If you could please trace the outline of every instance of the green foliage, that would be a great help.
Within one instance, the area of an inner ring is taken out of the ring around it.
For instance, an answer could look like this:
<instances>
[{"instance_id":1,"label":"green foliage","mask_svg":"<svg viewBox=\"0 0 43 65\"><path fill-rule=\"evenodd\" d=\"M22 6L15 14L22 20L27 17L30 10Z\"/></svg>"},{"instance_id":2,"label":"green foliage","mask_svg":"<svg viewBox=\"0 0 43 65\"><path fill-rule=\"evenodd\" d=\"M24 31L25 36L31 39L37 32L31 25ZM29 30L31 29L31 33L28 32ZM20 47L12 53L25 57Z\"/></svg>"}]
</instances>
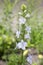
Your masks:
<instances>
[{"instance_id":1,"label":"green foliage","mask_svg":"<svg viewBox=\"0 0 43 65\"><path fill-rule=\"evenodd\" d=\"M13 36L9 33L11 33L10 29L9 31L5 29L7 28L4 28L4 27L0 25L0 35L1 33L0 38L0 54L2 55L3 52L3 55L7 53L8 53L12 52L10 51L11 47L13 51L13 47L16 47L15 46L15 40L14 36ZM8 52L8 50L9 50L9 51ZM13 45L14 45L14 46L13 46Z\"/></svg>"},{"instance_id":2,"label":"green foliage","mask_svg":"<svg viewBox=\"0 0 43 65\"><path fill-rule=\"evenodd\" d=\"M21 65L25 65L26 61L24 56L22 60L21 55L22 54L16 54L14 53L9 55L9 60L8 65ZM22 63L23 60L23 64Z\"/></svg>"},{"instance_id":3,"label":"green foliage","mask_svg":"<svg viewBox=\"0 0 43 65\"><path fill-rule=\"evenodd\" d=\"M42 0L27 0L28 4L29 4L28 7L29 10L27 10L31 13L38 7Z\"/></svg>"},{"instance_id":4,"label":"green foliage","mask_svg":"<svg viewBox=\"0 0 43 65\"><path fill-rule=\"evenodd\" d=\"M41 13L39 16L39 12L40 12L38 8L37 10L34 11L36 12L33 12L31 17L30 18L27 23L29 24L27 25L30 25L32 29L31 30L31 41L32 42L28 43L28 47L30 44L30 48L32 46L36 48L37 49L39 53L43 52L43 24L42 19L43 21L42 17L43 18ZM39 17L41 18L38 18ZM34 24L33 25L33 23L34 23Z\"/></svg>"},{"instance_id":5,"label":"green foliage","mask_svg":"<svg viewBox=\"0 0 43 65\"><path fill-rule=\"evenodd\" d=\"M3 56L2 58L5 58L5 56L7 56L7 54L11 53L13 50L15 46L15 38L14 38L14 35L11 28L11 22L12 22L12 19L14 19L12 18L12 11L14 6L14 2L13 3L10 0L4 0L4 9L3 9L3 14L4 14L3 18L2 18L2 22L0 22L0 56ZM3 55L4 55L4 56ZM7 59L7 58L6 58Z\"/></svg>"},{"instance_id":6,"label":"green foliage","mask_svg":"<svg viewBox=\"0 0 43 65\"><path fill-rule=\"evenodd\" d=\"M37 65L37 63L33 63L32 65Z\"/></svg>"},{"instance_id":7,"label":"green foliage","mask_svg":"<svg viewBox=\"0 0 43 65\"><path fill-rule=\"evenodd\" d=\"M39 53L42 52L43 52L43 27L41 26L36 27L38 28L34 28L32 29L31 38L31 43L35 45L34 46L38 49Z\"/></svg>"},{"instance_id":8,"label":"green foliage","mask_svg":"<svg viewBox=\"0 0 43 65\"><path fill-rule=\"evenodd\" d=\"M38 60L40 61L39 64L42 65L43 65L43 59Z\"/></svg>"}]
</instances>

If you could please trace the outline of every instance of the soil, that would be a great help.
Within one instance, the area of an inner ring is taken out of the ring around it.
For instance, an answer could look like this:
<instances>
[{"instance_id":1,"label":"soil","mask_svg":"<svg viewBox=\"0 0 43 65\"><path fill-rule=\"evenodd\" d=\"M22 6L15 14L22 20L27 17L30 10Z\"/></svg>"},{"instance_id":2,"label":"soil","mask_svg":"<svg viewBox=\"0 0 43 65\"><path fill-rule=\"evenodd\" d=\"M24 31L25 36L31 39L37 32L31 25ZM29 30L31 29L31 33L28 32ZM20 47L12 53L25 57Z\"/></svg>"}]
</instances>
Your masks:
<instances>
[{"instance_id":1,"label":"soil","mask_svg":"<svg viewBox=\"0 0 43 65\"><path fill-rule=\"evenodd\" d=\"M6 65L6 62L5 62L1 60L0 61L0 65Z\"/></svg>"}]
</instances>

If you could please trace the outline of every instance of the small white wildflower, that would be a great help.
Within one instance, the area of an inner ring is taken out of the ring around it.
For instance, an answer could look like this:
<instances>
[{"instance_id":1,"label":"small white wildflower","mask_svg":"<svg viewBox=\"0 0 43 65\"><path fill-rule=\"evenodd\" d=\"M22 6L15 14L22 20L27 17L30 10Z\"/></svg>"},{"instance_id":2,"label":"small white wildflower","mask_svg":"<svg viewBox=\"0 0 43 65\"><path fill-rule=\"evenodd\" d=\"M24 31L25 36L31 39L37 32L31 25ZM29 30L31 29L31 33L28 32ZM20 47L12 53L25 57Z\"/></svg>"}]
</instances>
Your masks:
<instances>
[{"instance_id":1,"label":"small white wildflower","mask_svg":"<svg viewBox=\"0 0 43 65\"><path fill-rule=\"evenodd\" d=\"M4 40L7 36L5 35L3 35Z\"/></svg>"},{"instance_id":2,"label":"small white wildflower","mask_svg":"<svg viewBox=\"0 0 43 65\"><path fill-rule=\"evenodd\" d=\"M17 14L22 15L22 13L20 12Z\"/></svg>"},{"instance_id":3,"label":"small white wildflower","mask_svg":"<svg viewBox=\"0 0 43 65\"><path fill-rule=\"evenodd\" d=\"M22 40L21 39L21 43L20 41L16 46L16 48L24 50L26 49L27 43Z\"/></svg>"},{"instance_id":4,"label":"small white wildflower","mask_svg":"<svg viewBox=\"0 0 43 65\"><path fill-rule=\"evenodd\" d=\"M29 34L25 34L25 39L30 39L30 35Z\"/></svg>"},{"instance_id":5,"label":"small white wildflower","mask_svg":"<svg viewBox=\"0 0 43 65\"><path fill-rule=\"evenodd\" d=\"M30 26L26 26L26 29L25 30L29 33L31 33L31 27Z\"/></svg>"},{"instance_id":6,"label":"small white wildflower","mask_svg":"<svg viewBox=\"0 0 43 65\"><path fill-rule=\"evenodd\" d=\"M30 62L28 63L32 64L32 55L29 55L26 60L28 61L26 62Z\"/></svg>"},{"instance_id":7,"label":"small white wildflower","mask_svg":"<svg viewBox=\"0 0 43 65\"><path fill-rule=\"evenodd\" d=\"M19 20L19 24L25 24L26 20L24 17L20 17Z\"/></svg>"},{"instance_id":8,"label":"small white wildflower","mask_svg":"<svg viewBox=\"0 0 43 65\"><path fill-rule=\"evenodd\" d=\"M28 14L30 13L26 14L25 18L26 16L26 18L30 18L30 14Z\"/></svg>"},{"instance_id":9,"label":"small white wildflower","mask_svg":"<svg viewBox=\"0 0 43 65\"><path fill-rule=\"evenodd\" d=\"M17 30L16 32L16 36L18 39L20 35L20 31Z\"/></svg>"}]
</instances>

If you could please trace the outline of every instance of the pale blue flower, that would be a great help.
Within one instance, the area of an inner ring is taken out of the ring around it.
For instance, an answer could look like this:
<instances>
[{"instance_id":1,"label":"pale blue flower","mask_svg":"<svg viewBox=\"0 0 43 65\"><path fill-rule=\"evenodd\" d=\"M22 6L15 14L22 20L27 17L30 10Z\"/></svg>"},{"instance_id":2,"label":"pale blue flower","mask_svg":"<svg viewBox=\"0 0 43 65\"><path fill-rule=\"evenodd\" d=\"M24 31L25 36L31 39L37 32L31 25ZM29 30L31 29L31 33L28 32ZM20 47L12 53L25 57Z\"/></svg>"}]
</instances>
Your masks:
<instances>
[{"instance_id":1,"label":"pale blue flower","mask_svg":"<svg viewBox=\"0 0 43 65\"><path fill-rule=\"evenodd\" d=\"M25 24L26 20L25 18L21 16L19 19L19 24Z\"/></svg>"},{"instance_id":2,"label":"pale blue flower","mask_svg":"<svg viewBox=\"0 0 43 65\"><path fill-rule=\"evenodd\" d=\"M26 58L27 62L29 62L31 65L32 63L32 55L28 55L27 60Z\"/></svg>"},{"instance_id":3,"label":"pale blue flower","mask_svg":"<svg viewBox=\"0 0 43 65\"><path fill-rule=\"evenodd\" d=\"M27 43L22 40L18 43L17 42L16 48L24 50L26 49Z\"/></svg>"},{"instance_id":4,"label":"pale blue flower","mask_svg":"<svg viewBox=\"0 0 43 65\"><path fill-rule=\"evenodd\" d=\"M16 33L16 37L19 38L20 36L20 31L17 30Z\"/></svg>"},{"instance_id":5,"label":"pale blue flower","mask_svg":"<svg viewBox=\"0 0 43 65\"><path fill-rule=\"evenodd\" d=\"M24 38L25 36L25 39L30 39L30 34L25 34Z\"/></svg>"},{"instance_id":6,"label":"pale blue flower","mask_svg":"<svg viewBox=\"0 0 43 65\"><path fill-rule=\"evenodd\" d=\"M29 33L31 33L31 27L30 26L26 26L25 30Z\"/></svg>"}]
</instances>

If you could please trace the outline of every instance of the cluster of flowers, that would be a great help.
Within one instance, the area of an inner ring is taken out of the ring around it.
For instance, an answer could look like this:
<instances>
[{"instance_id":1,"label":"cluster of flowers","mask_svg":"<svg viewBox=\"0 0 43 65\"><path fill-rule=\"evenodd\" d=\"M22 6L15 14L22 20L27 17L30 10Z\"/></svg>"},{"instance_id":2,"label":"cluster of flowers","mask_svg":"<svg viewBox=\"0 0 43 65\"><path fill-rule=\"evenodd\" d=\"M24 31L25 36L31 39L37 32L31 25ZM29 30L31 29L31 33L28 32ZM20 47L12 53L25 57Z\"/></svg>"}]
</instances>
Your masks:
<instances>
[{"instance_id":1,"label":"cluster of flowers","mask_svg":"<svg viewBox=\"0 0 43 65\"><path fill-rule=\"evenodd\" d=\"M23 39L19 42L18 42L16 47L20 49L21 48L23 50L25 50L26 45L27 47L27 41L26 43ZM30 26L26 26L25 29L25 31L28 33L24 34L24 38L29 40L30 39L31 27ZM26 20L24 17L20 17L19 20L19 24L22 26L23 23L25 26ZM19 30L17 30L16 33L16 37L19 38L21 33L23 33Z\"/></svg>"},{"instance_id":2,"label":"cluster of flowers","mask_svg":"<svg viewBox=\"0 0 43 65\"><path fill-rule=\"evenodd\" d=\"M22 29L23 30L24 29L26 31L26 35L25 32L24 35L23 35L26 40L30 40L31 38L30 39L31 27L29 26L27 26L26 21L27 23L27 19L26 18L30 18L30 14L29 13L25 15L25 17L24 16L20 16L19 19L19 28L23 27L21 26L24 25L25 25L25 28ZM27 45L27 41L26 41L23 39L20 40L20 41L16 43L16 48L14 49L19 49L26 50ZM22 32L21 32L21 28L19 31L19 29L17 30L16 31L16 38L19 39L21 34L22 33L24 32ZM31 64L32 64L32 56L30 55L29 54L26 60ZM20 15L23 13L19 12L19 16Z\"/></svg>"},{"instance_id":3,"label":"cluster of flowers","mask_svg":"<svg viewBox=\"0 0 43 65\"><path fill-rule=\"evenodd\" d=\"M30 39L31 27L26 25L26 18L22 16L20 16L19 19L19 25L21 25L21 28L23 24L25 25L25 29L24 30L28 33L25 34L24 32L24 38L26 39ZM21 48L23 50L25 50L26 45L27 47L27 42L26 42L22 39L19 43L18 42L16 47L20 49ZM20 38L20 34L23 33L19 30L16 30L16 37L19 38ZM28 15L27 13L26 17L30 17L29 13ZM22 29L22 30L23 30L24 29ZM24 48L23 49L23 47L24 47Z\"/></svg>"}]
</instances>

